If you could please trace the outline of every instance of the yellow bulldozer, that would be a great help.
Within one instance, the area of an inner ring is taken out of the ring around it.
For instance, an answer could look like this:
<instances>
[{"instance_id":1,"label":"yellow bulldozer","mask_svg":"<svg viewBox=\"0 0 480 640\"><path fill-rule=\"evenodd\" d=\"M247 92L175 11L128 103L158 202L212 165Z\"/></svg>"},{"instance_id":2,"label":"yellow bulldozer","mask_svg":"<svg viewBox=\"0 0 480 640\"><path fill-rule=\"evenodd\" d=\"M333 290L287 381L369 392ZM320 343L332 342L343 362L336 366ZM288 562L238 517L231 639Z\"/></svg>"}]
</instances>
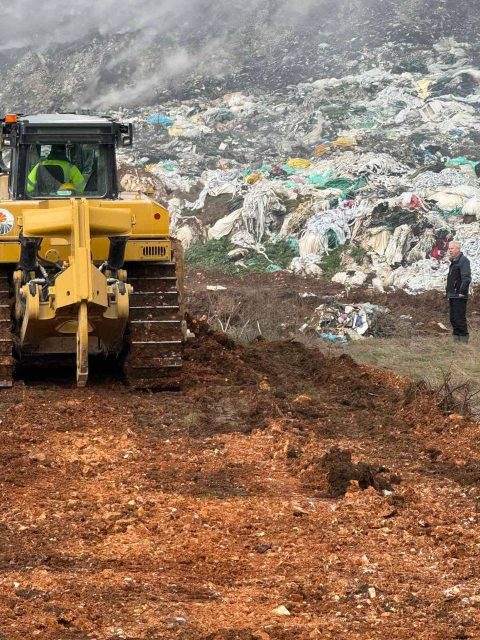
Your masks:
<instances>
[{"instance_id":1,"label":"yellow bulldozer","mask_svg":"<svg viewBox=\"0 0 480 640\"><path fill-rule=\"evenodd\" d=\"M0 387L12 386L17 361L36 362L54 354L59 357L76 355L76 379L79 386L87 384L89 355L103 354L117 358L128 383L137 388L173 388L179 385L185 327L183 308L183 262L181 246L169 236L169 213L165 208L143 193L119 193L116 158L117 146L132 146L133 128L108 117L74 114L19 115L10 113L0 120Z\"/></svg>"}]
</instances>

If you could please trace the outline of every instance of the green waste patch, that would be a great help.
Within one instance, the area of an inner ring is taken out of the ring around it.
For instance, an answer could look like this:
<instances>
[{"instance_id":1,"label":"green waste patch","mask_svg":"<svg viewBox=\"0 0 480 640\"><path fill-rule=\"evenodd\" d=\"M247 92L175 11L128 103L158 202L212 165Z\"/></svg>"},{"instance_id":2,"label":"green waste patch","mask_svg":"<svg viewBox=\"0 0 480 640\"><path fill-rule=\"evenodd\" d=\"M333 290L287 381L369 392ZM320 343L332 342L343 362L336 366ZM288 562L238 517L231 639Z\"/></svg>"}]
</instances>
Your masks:
<instances>
[{"instance_id":1,"label":"green waste patch","mask_svg":"<svg viewBox=\"0 0 480 640\"><path fill-rule=\"evenodd\" d=\"M207 270L216 270L229 275L244 275L248 273L269 273L287 268L294 257L298 256L298 250L287 241L282 240L264 246L266 256L251 250L241 261L242 265L235 263L227 254L238 247L232 244L227 237L219 240L210 240L205 243L196 243L187 250L185 258L187 264Z\"/></svg>"}]
</instances>

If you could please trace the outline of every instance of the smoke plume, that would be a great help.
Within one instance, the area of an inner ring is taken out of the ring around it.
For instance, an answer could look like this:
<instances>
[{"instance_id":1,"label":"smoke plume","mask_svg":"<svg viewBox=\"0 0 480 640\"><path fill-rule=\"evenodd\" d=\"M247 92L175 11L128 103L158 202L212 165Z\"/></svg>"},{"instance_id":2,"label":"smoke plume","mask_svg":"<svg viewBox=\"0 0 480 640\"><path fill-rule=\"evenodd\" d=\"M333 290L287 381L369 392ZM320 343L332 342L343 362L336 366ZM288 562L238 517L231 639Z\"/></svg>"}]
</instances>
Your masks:
<instances>
[{"instance_id":1,"label":"smoke plume","mask_svg":"<svg viewBox=\"0 0 480 640\"><path fill-rule=\"evenodd\" d=\"M139 0L85 0L81 3L66 3L62 0L50 0L39 5L27 0L17 0L3 8L0 24L0 108L35 109L103 108L156 103L166 91L179 98L197 93L230 90L242 84L251 88L268 86L280 91L285 82L294 84L312 77L320 77L339 72L330 64L335 52L355 60L387 41L398 41L400 49L410 42L421 42L427 47L442 36L468 37L478 26L472 15L470 0Z\"/></svg>"}]
</instances>

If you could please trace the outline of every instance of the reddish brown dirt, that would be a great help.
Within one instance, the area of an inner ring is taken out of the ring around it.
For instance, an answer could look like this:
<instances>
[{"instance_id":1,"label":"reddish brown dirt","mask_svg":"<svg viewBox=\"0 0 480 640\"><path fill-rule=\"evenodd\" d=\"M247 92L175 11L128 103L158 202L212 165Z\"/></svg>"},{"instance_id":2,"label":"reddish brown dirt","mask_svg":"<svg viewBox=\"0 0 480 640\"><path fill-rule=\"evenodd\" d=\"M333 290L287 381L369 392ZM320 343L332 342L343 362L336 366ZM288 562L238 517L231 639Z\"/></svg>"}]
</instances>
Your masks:
<instances>
[{"instance_id":1,"label":"reddish brown dirt","mask_svg":"<svg viewBox=\"0 0 480 640\"><path fill-rule=\"evenodd\" d=\"M420 395L405 378L357 365L347 356L333 359L292 342L259 342L244 350L224 339L206 335L196 326L199 337L187 350L184 391L180 394L142 394L126 390L119 382L95 383L81 391L69 383L17 384L14 390L1 392L0 639L76 640L124 638L150 640L381 640L443 640L480 637L480 570L478 566L478 486L480 475L479 426L457 415L441 415L428 395ZM282 605L292 614L284 617L274 611Z\"/></svg>"}]
</instances>

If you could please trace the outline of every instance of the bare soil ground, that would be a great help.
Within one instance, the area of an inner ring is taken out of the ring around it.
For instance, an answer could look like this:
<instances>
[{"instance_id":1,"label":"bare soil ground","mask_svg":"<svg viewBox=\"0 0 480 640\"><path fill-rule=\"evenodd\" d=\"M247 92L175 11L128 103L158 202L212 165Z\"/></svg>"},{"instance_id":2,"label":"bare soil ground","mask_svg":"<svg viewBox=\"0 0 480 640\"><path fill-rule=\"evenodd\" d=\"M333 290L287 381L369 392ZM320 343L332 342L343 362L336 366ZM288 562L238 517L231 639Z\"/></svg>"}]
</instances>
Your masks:
<instances>
[{"instance_id":1,"label":"bare soil ground","mask_svg":"<svg viewBox=\"0 0 480 640\"><path fill-rule=\"evenodd\" d=\"M340 285L315 278L302 278L284 271L271 274L248 274L242 279L213 271L206 272L190 267L187 273L186 285L188 293L188 307L197 317L218 315L225 320L231 316L230 327L240 327L250 318L252 328L258 320L263 337L285 339L300 338L299 327L306 321L310 320L315 309L321 304L337 300L347 304L368 302L386 307L391 310L385 320L385 337L398 337L411 338L429 336L442 336L450 333L447 302L441 292L427 292L420 295L412 296L401 290L381 294L372 290L360 288L347 291ZM469 319L478 324L480 313L480 296L474 295L469 303ZM226 288L221 291L208 291L206 286L218 286ZM439 323L447 327L447 331L440 328ZM259 333L257 325L254 335Z\"/></svg>"},{"instance_id":2,"label":"bare soil ground","mask_svg":"<svg viewBox=\"0 0 480 640\"><path fill-rule=\"evenodd\" d=\"M196 338L187 349L183 393L142 394L125 389L118 380L93 381L87 389L77 390L71 382L19 382L13 390L1 392L0 637L9 640L146 639L216 640L399 639L438 640L480 638L480 590L478 560L478 492L480 472L478 425L458 415L442 415L432 397L406 378L357 364L348 356L332 357L297 343L259 341L242 348L194 323Z\"/></svg>"},{"instance_id":3,"label":"bare soil ground","mask_svg":"<svg viewBox=\"0 0 480 640\"><path fill-rule=\"evenodd\" d=\"M433 387L442 384L447 373L451 375L453 384L470 384L473 393L480 389L480 366L477 355L480 344L480 298L475 292L468 304L468 316L470 327L470 345L453 343L448 315L448 304L441 292L428 292L414 297L400 290L381 294L368 289L354 289L347 292L341 286L314 278L304 279L285 272L273 274L252 274L240 279L213 272L203 273L190 269L188 275L189 307L200 317L204 317L213 327L227 332L232 337L245 345L260 335L270 340L296 340L331 355L349 354L359 363L391 369L401 375L408 375L416 379L426 379ZM325 341L312 329L300 330L303 324L311 322L315 310L321 303L329 304L336 301L346 304L368 302L388 308L390 313L377 315L372 328L374 336L344 345ZM475 398L475 410L480 413L480 393ZM222 286L226 290L208 291L207 286Z\"/></svg>"}]
</instances>

